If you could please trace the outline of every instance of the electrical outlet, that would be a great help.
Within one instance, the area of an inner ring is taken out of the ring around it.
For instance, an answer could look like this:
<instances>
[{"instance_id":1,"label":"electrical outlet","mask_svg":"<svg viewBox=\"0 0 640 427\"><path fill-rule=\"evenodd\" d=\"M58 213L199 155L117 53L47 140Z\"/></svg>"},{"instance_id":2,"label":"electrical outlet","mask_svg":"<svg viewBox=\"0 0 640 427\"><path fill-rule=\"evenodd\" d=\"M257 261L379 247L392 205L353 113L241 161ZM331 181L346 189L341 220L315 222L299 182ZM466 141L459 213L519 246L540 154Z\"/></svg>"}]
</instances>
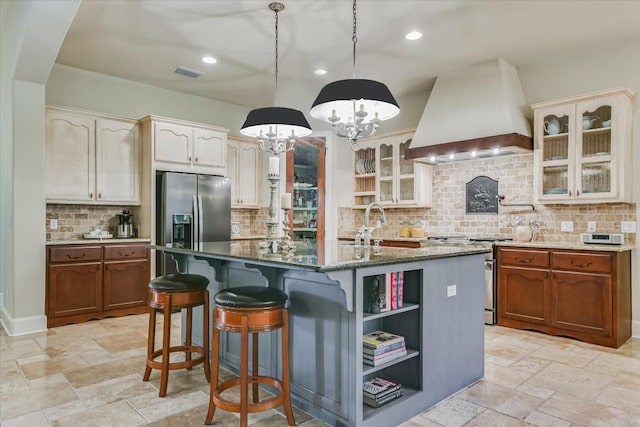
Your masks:
<instances>
[{"instance_id":1,"label":"electrical outlet","mask_svg":"<svg viewBox=\"0 0 640 427\"><path fill-rule=\"evenodd\" d=\"M636 231L636 222L634 221L622 221L621 224L621 232L628 233L635 233Z\"/></svg>"},{"instance_id":2,"label":"electrical outlet","mask_svg":"<svg viewBox=\"0 0 640 427\"><path fill-rule=\"evenodd\" d=\"M58 229L58 219L50 219L50 228L51 230L55 230Z\"/></svg>"},{"instance_id":3,"label":"electrical outlet","mask_svg":"<svg viewBox=\"0 0 640 427\"><path fill-rule=\"evenodd\" d=\"M594 221L588 221L587 226L587 232L594 233L592 232L596 232L596 222Z\"/></svg>"},{"instance_id":4,"label":"electrical outlet","mask_svg":"<svg viewBox=\"0 0 640 427\"><path fill-rule=\"evenodd\" d=\"M573 221L562 221L561 224L561 231L566 232L574 232Z\"/></svg>"},{"instance_id":5,"label":"electrical outlet","mask_svg":"<svg viewBox=\"0 0 640 427\"><path fill-rule=\"evenodd\" d=\"M457 286L455 285L451 285L447 286L447 297L451 297L456 296L457 292Z\"/></svg>"}]
</instances>

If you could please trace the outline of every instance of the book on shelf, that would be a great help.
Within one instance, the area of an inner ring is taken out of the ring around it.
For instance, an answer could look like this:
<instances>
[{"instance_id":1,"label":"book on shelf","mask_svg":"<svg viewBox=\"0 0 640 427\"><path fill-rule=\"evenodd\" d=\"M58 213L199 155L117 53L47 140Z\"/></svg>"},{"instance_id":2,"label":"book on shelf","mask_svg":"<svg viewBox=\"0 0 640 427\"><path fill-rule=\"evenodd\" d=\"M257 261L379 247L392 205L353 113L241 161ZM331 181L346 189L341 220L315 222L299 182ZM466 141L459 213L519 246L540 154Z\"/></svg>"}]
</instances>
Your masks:
<instances>
[{"instance_id":1,"label":"book on shelf","mask_svg":"<svg viewBox=\"0 0 640 427\"><path fill-rule=\"evenodd\" d=\"M405 347L405 341L399 341L390 345L379 348L371 348L363 346L363 355L377 356L391 351L396 349Z\"/></svg>"},{"instance_id":2,"label":"book on shelf","mask_svg":"<svg viewBox=\"0 0 640 427\"><path fill-rule=\"evenodd\" d=\"M407 352L405 347L390 352L382 355L376 358L371 358L371 356L363 355L363 363L374 366L379 366L383 364L387 363L399 358L406 356Z\"/></svg>"},{"instance_id":3,"label":"book on shelf","mask_svg":"<svg viewBox=\"0 0 640 427\"><path fill-rule=\"evenodd\" d=\"M390 310L394 310L398 308L397 301L397 273L395 272L390 272L392 273L388 273L390 286L389 284L390 302Z\"/></svg>"},{"instance_id":4,"label":"book on shelf","mask_svg":"<svg viewBox=\"0 0 640 427\"><path fill-rule=\"evenodd\" d=\"M406 355L406 348L403 344L401 347L390 349L386 352L375 355L373 355L367 354L363 352L363 358L375 361L391 357L392 356L404 352Z\"/></svg>"},{"instance_id":5,"label":"book on shelf","mask_svg":"<svg viewBox=\"0 0 640 427\"><path fill-rule=\"evenodd\" d=\"M376 377L371 380L363 382L363 395L372 399L379 398L398 390L401 388L401 385L395 382L380 377Z\"/></svg>"},{"instance_id":6,"label":"book on shelf","mask_svg":"<svg viewBox=\"0 0 640 427\"><path fill-rule=\"evenodd\" d=\"M397 399L402 396L402 390L399 390L382 397L378 399L374 399L364 396L363 397L363 402L367 405L372 407L377 408Z\"/></svg>"},{"instance_id":7,"label":"book on shelf","mask_svg":"<svg viewBox=\"0 0 640 427\"><path fill-rule=\"evenodd\" d=\"M402 336L391 333L378 330L364 335L363 338L363 347L369 347L367 348L377 349L389 346L398 342L404 342L404 337Z\"/></svg>"},{"instance_id":8,"label":"book on shelf","mask_svg":"<svg viewBox=\"0 0 640 427\"><path fill-rule=\"evenodd\" d=\"M404 294L403 290L404 284L404 273L405 272L401 271L397 273L397 307L395 308L401 308L404 306L403 302Z\"/></svg>"}]
</instances>

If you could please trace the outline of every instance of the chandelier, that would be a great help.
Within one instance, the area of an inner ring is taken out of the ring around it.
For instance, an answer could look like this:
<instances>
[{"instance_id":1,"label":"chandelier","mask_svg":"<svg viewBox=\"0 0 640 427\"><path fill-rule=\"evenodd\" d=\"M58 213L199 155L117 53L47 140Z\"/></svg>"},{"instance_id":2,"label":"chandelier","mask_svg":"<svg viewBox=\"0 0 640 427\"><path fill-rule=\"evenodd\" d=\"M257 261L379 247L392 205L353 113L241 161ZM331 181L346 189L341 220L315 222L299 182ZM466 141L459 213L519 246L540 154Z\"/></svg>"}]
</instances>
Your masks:
<instances>
[{"instance_id":1,"label":"chandelier","mask_svg":"<svg viewBox=\"0 0 640 427\"><path fill-rule=\"evenodd\" d=\"M276 156L283 152L293 149L296 139L311 134L311 128L303 113L298 110L278 106L278 13L284 10L284 4L272 1L267 7L275 13L275 106L255 109L249 112L240 131L243 135L255 138L259 141L260 148Z\"/></svg>"},{"instance_id":2,"label":"chandelier","mask_svg":"<svg viewBox=\"0 0 640 427\"><path fill-rule=\"evenodd\" d=\"M363 79L356 79L356 55L357 33L356 0L353 0L353 32L352 36L353 48L353 78L349 79L336 81L325 85L318 95L311 108L310 113L312 117L330 123L335 134L340 137L348 139L351 144L357 143L358 139L373 136L382 121L395 117L400 111L398 104L386 85L378 81Z\"/></svg>"}]
</instances>

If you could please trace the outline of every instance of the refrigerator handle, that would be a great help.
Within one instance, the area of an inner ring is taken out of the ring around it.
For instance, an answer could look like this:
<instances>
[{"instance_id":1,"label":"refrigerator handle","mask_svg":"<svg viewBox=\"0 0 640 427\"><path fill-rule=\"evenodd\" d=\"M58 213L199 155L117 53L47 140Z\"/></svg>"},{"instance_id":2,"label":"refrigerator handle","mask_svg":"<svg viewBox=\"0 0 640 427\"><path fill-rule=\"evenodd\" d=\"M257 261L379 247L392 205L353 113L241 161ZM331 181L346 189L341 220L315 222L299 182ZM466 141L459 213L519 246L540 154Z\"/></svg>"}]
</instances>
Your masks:
<instances>
[{"instance_id":1,"label":"refrigerator handle","mask_svg":"<svg viewBox=\"0 0 640 427\"><path fill-rule=\"evenodd\" d=\"M198 241L199 245L197 250L201 251L203 250L204 230L203 220L204 220L203 216L202 203L202 196L199 195L197 196L198 200Z\"/></svg>"},{"instance_id":2,"label":"refrigerator handle","mask_svg":"<svg viewBox=\"0 0 640 427\"><path fill-rule=\"evenodd\" d=\"M199 229L198 231L199 214L200 210L199 209L198 200L194 194L192 197L192 206L193 218L191 226L192 228L192 237L191 250L198 250L199 240Z\"/></svg>"}]
</instances>

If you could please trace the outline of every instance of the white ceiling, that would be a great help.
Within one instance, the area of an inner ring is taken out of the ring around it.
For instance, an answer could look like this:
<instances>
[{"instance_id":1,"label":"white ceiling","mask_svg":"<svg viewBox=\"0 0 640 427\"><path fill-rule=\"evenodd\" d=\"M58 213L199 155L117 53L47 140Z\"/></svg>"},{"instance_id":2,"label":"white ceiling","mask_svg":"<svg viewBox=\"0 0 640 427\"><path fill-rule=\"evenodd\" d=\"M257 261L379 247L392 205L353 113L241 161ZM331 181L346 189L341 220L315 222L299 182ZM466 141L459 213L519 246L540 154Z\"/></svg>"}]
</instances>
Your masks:
<instances>
[{"instance_id":1,"label":"white ceiling","mask_svg":"<svg viewBox=\"0 0 640 427\"><path fill-rule=\"evenodd\" d=\"M219 0L185 1L155 0L84 0L57 57L58 63L156 86L250 107L274 106L275 14L267 8L268 0ZM596 49L640 33L640 1L583 1L451 0L441 1L419 0L359 0L358 7L357 77L374 79L386 83L397 98L431 89L435 76L444 71L500 57L517 66L539 61L561 52L592 45ZM301 109L306 114L321 87L328 82L352 77L352 0L284 0L285 8L279 15L279 105ZM193 79L174 74L177 65L205 72L200 78ZM416 42L405 41L404 33L417 29L425 35ZM219 60L213 65L202 64L201 57L208 53ZM312 73L318 67L328 69L327 75L320 77Z\"/></svg>"}]
</instances>

